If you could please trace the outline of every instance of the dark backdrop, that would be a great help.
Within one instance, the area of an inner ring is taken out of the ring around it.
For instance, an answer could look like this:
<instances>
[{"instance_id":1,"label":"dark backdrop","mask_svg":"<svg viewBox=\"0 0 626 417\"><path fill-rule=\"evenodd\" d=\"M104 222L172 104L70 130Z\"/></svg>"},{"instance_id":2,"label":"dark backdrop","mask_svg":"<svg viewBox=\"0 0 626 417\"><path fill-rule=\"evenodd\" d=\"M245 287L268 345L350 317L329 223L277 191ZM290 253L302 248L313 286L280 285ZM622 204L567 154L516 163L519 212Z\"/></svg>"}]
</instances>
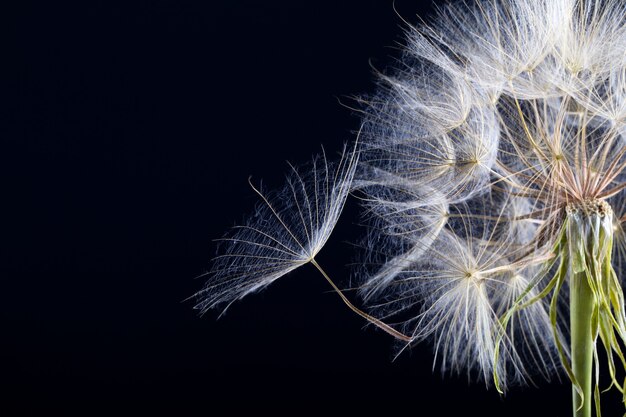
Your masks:
<instances>
[{"instance_id":1,"label":"dark backdrop","mask_svg":"<svg viewBox=\"0 0 626 417\"><path fill-rule=\"evenodd\" d=\"M308 266L285 277L266 291L238 303L219 321L214 311L201 318L185 299L201 288L203 280L194 278L204 272L215 249L212 241L249 212L257 199L247 184L249 174L269 187L279 185L287 167L285 160L303 164L323 144L331 154L353 138L359 116L338 102L352 104L348 96L374 91L371 65L381 69L390 63L402 32L400 19L389 0L223 1L141 1L133 2L27 3L5 13L3 67L8 70L3 96L1 171L3 219L0 306L2 317L0 411L4 415L49 415L54 411L66 415L272 415L299 415L307 409L319 414L420 415L542 416L553 406L558 417L570 415L568 383L540 384L539 388L514 388L504 400L479 384L433 372L431 347L422 344L393 362L391 337L370 328L345 308L319 275ZM349 243L359 238L358 213L352 202L319 260L337 280L347 285L354 252ZM395 0L397 12L412 23L431 12L430 2Z\"/></svg>"}]
</instances>

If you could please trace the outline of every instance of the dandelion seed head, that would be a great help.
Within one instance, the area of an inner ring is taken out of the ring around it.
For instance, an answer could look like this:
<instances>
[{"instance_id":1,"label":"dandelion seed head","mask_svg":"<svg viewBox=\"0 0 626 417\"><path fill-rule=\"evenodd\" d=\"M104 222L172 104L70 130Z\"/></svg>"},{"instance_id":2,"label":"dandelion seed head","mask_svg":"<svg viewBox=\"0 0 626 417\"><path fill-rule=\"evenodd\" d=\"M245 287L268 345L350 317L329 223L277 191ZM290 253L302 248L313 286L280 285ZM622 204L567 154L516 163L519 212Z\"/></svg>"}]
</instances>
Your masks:
<instances>
[{"instance_id":1,"label":"dandelion seed head","mask_svg":"<svg viewBox=\"0 0 626 417\"><path fill-rule=\"evenodd\" d=\"M526 381L536 373L547 379L558 369L555 340L566 338L567 330L560 322L554 331L545 301L536 302L514 314L502 336L501 317L515 305L541 295L556 262L553 248L561 234L568 208L608 202L617 213L611 219L617 245L613 263L621 275L626 243L623 232L626 155L625 141L626 91L626 4L613 0L561 0L549 1L477 0L441 6L433 22L406 29L406 46L397 64L381 73L378 93L363 100L368 107L364 121L362 151L355 186L363 193L370 224L369 249L373 267L363 274L361 292L374 314L399 326L417 340L431 340L441 370L489 381L494 371L500 375L501 384ZM493 354L501 342L501 355Z\"/></svg>"}]
</instances>

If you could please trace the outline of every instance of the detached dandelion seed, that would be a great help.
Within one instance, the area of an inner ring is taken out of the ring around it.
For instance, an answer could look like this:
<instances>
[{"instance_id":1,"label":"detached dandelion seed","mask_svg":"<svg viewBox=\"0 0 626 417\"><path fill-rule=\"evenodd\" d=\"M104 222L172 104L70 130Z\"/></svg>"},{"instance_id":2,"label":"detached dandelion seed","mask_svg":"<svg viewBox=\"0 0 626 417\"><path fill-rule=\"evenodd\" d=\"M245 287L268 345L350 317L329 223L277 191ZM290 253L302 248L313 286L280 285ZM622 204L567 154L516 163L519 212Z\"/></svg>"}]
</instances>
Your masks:
<instances>
[{"instance_id":1,"label":"detached dandelion seed","mask_svg":"<svg viewBox=\"0 0 626 417\"><path fill-rule=\"evenodd\" d=\"M320 272L350 309L370 322L393 336L406 341L411 340L384 323L356 308L344 295L316 261L315 257L327 241L337 222L349 192L356 167L358 155L355 151L349 152L345 149L337 164L330 164L325 155L314 158L308 170L303 173L293 166L282 191L266 194L251 185L261 200L255 213L244 226L235 226L230 234L217 240L225 244L222 253L213 259L213 265L209 272L210 278L205 288L195 295L199 301L195 307L202 312L226 303L223 312L235 301L264 288L288 273L308 263L312 263Z\"/></svg>"},{"instance_id":2,"label":"detached dandelion seed","mask_svg":"<svg viewBox=\"0 0 626 417\"><path fill-rule=\"evenodd\" d=\"M201 311L238 300L308 262L314 264L352 310L401 341L400 351L425 339L433 342L435 363L444 373L465 374L503 392L511 385L565 374L572 384L573 416L586 417L601 413L600 392L607 386L621 393L626 403L626 381L619 380L625 368L626 312L622 287L626 252L626 3L616 0L467 0L440 7L432 23L406 27L404 49L395 66L378 72L379 88L375 94L361 98L364 117L356 151L345 152L336 165L317 158L305 173L294 168L282 194L260 194L263 203L249 223L225 238L223 250L214 261L207 287L198 294ZM369 228L359 290L367 313L351 304L314 259L330 236L350 191L362 200Z\"/></svg>"}]
</instances>

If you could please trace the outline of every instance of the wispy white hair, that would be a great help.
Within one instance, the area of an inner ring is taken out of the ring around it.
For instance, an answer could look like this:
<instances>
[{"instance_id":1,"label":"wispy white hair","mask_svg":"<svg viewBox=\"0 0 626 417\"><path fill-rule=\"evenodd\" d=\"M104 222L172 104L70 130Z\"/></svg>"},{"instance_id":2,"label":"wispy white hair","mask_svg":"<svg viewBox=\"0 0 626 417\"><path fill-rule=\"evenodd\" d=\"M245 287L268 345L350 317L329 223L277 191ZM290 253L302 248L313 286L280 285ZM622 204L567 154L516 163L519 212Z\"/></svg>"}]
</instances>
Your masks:
<instances>
[{"instance_id":1,"label":"wispy white hair","mask_svg":"<svg viewBox=\"0 0 626 417\"><path fill-rule=\"evenodd\" d=\"M206 287L196 295L199 299L197 306L202 312L225 303L224 311L233 302L266 287L277 279L311 261L326 243L338 220L349 192L356 167L357 154L345 149L338 163L330 163L324 154L314 158L311 164L299 169L293 165L282 190L266 193L252 186L262 200L244 225L234 227L229 234L218 240L222 243L220 254L213 259Z\"/></svg>"}]
</instances>

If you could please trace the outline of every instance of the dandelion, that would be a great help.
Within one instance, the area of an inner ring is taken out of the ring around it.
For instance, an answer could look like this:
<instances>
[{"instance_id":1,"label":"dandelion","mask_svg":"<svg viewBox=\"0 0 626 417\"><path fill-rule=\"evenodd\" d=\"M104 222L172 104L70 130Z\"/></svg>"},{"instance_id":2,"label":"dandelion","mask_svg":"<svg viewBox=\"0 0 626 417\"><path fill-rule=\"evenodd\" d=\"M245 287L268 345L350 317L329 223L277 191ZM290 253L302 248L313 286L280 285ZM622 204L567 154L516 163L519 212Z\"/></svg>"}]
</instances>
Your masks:
<instances>
[{"instance_id":1,"label":"dandelion","mask_svg":"<svg viewBox=\"0 0 626 417\"><path fill-rule=\"evenodd\" d=\"M350 190L362 200L368 226L359 290L368 315L345 300L351 309L402 341L400 351L426 339L434 346L435 363L444 373L465 374L503 392L511 385L566 374L572 384L573 414L580 417L600 415L600 386L605 383L626 396L626 381L617 380L625 367L626 315L622 286L626 252L626 196L626 4L617 0L476 0L441 6L433 23L407 27L403 51L393 68L380 71L378 92L362 99L364 114L358 157L342 158L331 182L331 170L313 165L306 180L296 174L278 208L268 197L252 223L231 236L224 254L215 260L211 279L199 305L203 309L234 300L263 287L314 258L328 238Z\"/></svg>"}]
</instances>

